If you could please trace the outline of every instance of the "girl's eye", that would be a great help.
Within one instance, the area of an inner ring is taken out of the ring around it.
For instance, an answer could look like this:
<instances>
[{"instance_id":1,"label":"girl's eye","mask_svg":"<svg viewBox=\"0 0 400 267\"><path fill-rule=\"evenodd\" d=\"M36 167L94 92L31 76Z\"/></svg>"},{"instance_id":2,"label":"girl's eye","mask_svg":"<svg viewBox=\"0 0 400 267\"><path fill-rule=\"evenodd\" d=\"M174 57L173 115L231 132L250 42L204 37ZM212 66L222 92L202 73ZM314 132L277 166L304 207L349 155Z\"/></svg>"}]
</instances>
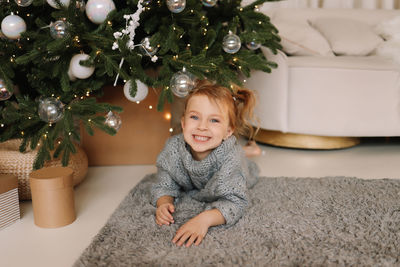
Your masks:
<instances>
[{"instance_id":1,"label":"girl's eye","mask_svg":"<svg viewBox=\"0 0 400 267\"><path fill-rule=\"evenodd\" d=\"M217 119L211 119L211 122L214 123L219 123L219 120Z\"/></svg>"},{"instance_id":2,"label":"girl's eye","mask_svg":"<svg viewBox=\"0 0 400 267\"><path fill-rule=\"evenodd\" d=\"M198 120L198 116L194 115L191 115L190 117L191 119Z\"/></svg>"}]
</instances>

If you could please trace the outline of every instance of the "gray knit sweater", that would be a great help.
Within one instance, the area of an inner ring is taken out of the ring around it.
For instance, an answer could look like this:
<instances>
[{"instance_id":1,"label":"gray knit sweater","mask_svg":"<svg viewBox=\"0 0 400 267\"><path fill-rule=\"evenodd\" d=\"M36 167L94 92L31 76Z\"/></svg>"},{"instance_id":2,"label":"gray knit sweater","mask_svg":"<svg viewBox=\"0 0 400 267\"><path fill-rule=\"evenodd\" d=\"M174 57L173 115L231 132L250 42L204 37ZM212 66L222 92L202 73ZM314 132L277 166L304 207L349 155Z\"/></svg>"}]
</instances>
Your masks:
<instances>
[{"instance_id":1,"label":"gray knit sweater","mask_svg":"<svg viewBox=\"0 0 400 267\"><path fill-rule=\"evenodd\" d=\"M221 212L225 219L227 227L234 224L242 217L248 204L247 189L253 187L258 180L259 170L256 164L246 158L243 151L236 138L232 136L225 140L204 159L200 161L194 160L188 146L185 142L182 134L178 134L168 139L164 148L159 155L157 159L157 166L158 170L157 174L158 182L151 188L152 204L155 206L158 199L162 196L166 195L178 198L184 193L188 193L193 198L199 201L206 202L206 210L216 208Z\"/></svg>"}]
</instances>

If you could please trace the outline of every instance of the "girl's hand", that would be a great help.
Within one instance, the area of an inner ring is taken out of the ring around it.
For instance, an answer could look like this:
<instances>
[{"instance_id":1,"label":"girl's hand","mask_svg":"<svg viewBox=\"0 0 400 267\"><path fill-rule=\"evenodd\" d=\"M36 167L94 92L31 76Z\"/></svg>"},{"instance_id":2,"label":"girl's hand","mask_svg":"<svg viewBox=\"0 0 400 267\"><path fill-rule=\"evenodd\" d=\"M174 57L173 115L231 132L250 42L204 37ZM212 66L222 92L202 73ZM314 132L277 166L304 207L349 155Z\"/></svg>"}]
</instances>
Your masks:
<instances>
[{"instance_id":1,"label":"girl's hand","mask_svg":"<svg viewBox=\"0 0 400 267\"><path fill-rule=\"evenodd\" d=\"M200 215L197 216L191 219L183 225L178 229L175 236L172 241L174 243L179 246L182 246L187 240L186 244L186 247L190 247L194 242L195 245L199 245L201 243L208 231L209 225L205 219Z\"/></svg>"},{"instance_id":2,"label":"girl's hand","mask_svg":"<svg viewBox=\"0 0 400 267\"><path fill-rule=\"evenodd\" d=\"M174 213L175 209L174 205L170 203L164 203L159 206L156 211L156 223L161 226L162 225L169 225L175 222L173 218L172 213Z\"/></svg>"}]
</instances>

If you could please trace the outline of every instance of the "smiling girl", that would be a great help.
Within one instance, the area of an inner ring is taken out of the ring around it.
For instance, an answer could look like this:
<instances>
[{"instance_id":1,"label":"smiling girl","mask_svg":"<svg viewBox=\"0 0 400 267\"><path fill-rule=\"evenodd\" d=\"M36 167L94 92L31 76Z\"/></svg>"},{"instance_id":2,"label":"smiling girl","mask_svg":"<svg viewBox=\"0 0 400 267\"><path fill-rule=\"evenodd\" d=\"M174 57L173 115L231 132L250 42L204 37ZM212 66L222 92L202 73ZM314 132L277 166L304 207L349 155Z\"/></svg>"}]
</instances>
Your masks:
<instances>
[{"instance_id":1,"label":"smiling girl","mask_svg":"<svg viewBox=\"0 0 400 267\"><path fill-rule=\"evenodd\" d=\"M158 181L152 188L152 204L156 206L156 224L161 225L169 225L175 222L172 215L175 211L174 201L186 193L195 199L206 203L204 211L189 220L178 229L172 241L179 246L186 244L187 248L193 244L199 245L208 232L209 227L225 224L229 226L233 225L242 217L248 204L247 190L255 185L258 179L258 167L246 158L244 151L238 143L237 138L240 134L253 134L253 128L250 123L255 102L255 98L252 91L240 88L233 92L227 88L203 82L190 93L186 100L184 115L181 120L182 134L176 135L170 138L157 159L157 175Z\"/></svg>"}]
</instances>

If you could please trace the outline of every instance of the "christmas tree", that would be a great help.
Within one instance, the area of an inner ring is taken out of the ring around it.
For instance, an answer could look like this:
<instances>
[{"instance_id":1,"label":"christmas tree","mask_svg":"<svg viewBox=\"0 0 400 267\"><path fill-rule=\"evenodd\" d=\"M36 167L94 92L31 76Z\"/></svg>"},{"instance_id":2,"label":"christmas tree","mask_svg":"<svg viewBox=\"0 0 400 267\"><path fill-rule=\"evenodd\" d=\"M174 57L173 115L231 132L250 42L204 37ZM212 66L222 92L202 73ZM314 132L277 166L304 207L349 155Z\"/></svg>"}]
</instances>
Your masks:
<instances>
[{"instance_id":1,"label":"christmas tree","mask_svg":"<svg viewBox=\"0 0 400 267\"><path fill-rule=\"evenodd\" d=\"M268 17L257 11L257 7L268 0L258 0L246 6L241 6L241 0L131 0L114 2L109 0L5 0L0 0L1 31L0 36L0 106L2 115L0 119L0 142L17 138L22 139L20 151L25 151L28 147L39 150L33 168L41 168L46 160L61 156L63 164L67 166L70 154L76 151L74 143L80 141L79 124L92 136L95 127L114 135L122 124L117 113L123 111L119 107L96 101L102 94L102 88L108 84L124 84L124 93L130 101L140 101L145 97L150 86L160 91L158 109L162 109L166 100L172 102L173 94L183 97L193 88L196 79L209 79L225 86L242 85L241 77L248 77L252 68L268 72L277 65L264 57L259 48L262 44L275 52L280 49L279 38L276 28L271 24Z\"/></svg>"}]
</instances>

